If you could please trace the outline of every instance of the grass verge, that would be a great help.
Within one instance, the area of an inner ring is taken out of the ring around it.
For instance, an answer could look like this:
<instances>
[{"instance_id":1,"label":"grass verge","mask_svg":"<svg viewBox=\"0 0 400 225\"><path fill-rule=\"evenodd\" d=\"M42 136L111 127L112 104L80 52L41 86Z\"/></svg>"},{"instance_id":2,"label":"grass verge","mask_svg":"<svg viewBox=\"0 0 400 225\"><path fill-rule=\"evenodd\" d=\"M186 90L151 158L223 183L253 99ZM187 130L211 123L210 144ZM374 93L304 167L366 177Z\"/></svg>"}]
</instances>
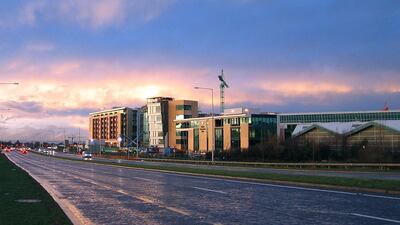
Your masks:
<instances>
[{"instance_id":1,"label":"grass verge","mask_svg":"<svg viewBox=\"0 0 400 225\"><path fill-rule=\"evenodd\" d=\"M93 160L95 161L86 161L86 162L109 165L156 170L172 172L177 172L201 175L223 176L226 177L256 179L260 181L292 182L294 183L321 186L325 186L340 187L350 189L357 191L370 191L383 192L395 194L400 194L400 181L396 180L366 179L321 176L305 175L292 175L282 174L239 171L217 170L212 168L208 169L200 168L191 168L183 166L166 166L133 164L109 162L101 162ZM76 159L65 158L57 156L48 156L66 160L79 161L85 163L80 160Z\"/></svg>"},{"instance_id":2,"label":"grass verge","mask_svg":"<svg viewBox=\"0 0 400 225\"><path fill-rule=\"evenodd\" d=\"M4 154L0 154L0 224L15 225L25 224L36 225L51 225L72 224L59 206L45 190L32 178L25 172L8 160ZM31 203L27 202L18 202L18 200L38 200L41 202L35 202Z\"/></svg>"}]
</instances>

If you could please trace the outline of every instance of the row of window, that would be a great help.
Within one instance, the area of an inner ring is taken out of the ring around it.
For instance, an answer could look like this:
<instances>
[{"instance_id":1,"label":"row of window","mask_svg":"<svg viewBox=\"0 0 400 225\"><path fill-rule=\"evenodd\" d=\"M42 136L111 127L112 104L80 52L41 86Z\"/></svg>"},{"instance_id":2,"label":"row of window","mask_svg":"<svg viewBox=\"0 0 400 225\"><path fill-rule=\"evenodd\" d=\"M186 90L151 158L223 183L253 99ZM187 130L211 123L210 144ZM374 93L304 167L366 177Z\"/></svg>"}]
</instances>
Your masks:
<instances>
[{"instance_id":1,"label":"row of window","mask_svg":"<svg viewBox=\"0 0 400 225\"><path fill-rule=\"evenodd\" d=\"M154 105L148 106L148 114L162 113L161 112L161 106L159 103L158 105Z\"/></svg>"},{"instance_id":2,"label":"row of window","mask_svg":"<svg viewBox=\"0 0 400 225\"><path fill-rule=\"evenodd\" d=\"M361 112L357 113L352 113L330 114L306 114L300 115L302 114L296 115L280 115L280 123L302 123L325 122L346 122L361 121L363 122L377 120L400 120L400 112Z\"/></svg>"},{"instance_id":3,"label":"row of window","mask_svg":"<svg viewBox=\"0 0 400 225\"><path fill-rule=\"evenodd\" d=\"M148 122L161 122L161 115L149 115L148 118Z\"/></svg>"},{"instance_id":4,"label":"row of window","mask_svg":"<svg viewBox=\"0 0 400 225\"><path fill-rule=\"evenodd\" d=\"M190 105L176 105L176 110L192 110L192 106Z\"/></svg>"},{"instance_id":5,"label":"row of window","mask_svg":"<svg viewBox=\"0 0 400 225\"><path fill-rule=\"evenodd\" d=\"M275 117L258 116L256 117L239 117L229 118L219 119L215 119L215 126L218 127L223 127L224 124L228 124L232 126L240 126L240 124L266 125L272 127L276 127L277 122L277 118ZM200 124L200 123L204 123L203 121L199 121L194 121L178 123L176 124L176 128L198 128Z\"/></svg>"},{"instance_id":6,"label":"row of window","mask_svg":"<svg viewBox=\"0 0 400 225\"><path fill-rule=\"evenodd\" d=\"M176 115L176 120L178 120L192 118L192 115Z\"/></svg>"}]
</instances>

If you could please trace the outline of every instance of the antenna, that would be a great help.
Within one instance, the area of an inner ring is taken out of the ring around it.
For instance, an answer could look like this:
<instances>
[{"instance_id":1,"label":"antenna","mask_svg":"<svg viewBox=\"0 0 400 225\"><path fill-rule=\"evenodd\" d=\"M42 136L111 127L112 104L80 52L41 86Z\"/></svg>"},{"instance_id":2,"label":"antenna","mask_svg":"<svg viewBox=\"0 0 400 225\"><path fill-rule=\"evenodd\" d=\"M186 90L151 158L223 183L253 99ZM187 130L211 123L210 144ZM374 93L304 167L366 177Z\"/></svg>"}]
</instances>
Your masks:
<instances>
[{"instance_id":1,"label":"antenna","mask_svg":"<svg viewBox=\"0 0 400 225\"><path fill-rule=\"evenodd\" d=\"M225 88L229 88L229 87L224 78L224 75L223 70L222 68L220 76L219 74L218 76L218 80L219 79L221 83L220 84L220 110L221 114L224 113L224 90Z\"/></svg>"}]
</instances>

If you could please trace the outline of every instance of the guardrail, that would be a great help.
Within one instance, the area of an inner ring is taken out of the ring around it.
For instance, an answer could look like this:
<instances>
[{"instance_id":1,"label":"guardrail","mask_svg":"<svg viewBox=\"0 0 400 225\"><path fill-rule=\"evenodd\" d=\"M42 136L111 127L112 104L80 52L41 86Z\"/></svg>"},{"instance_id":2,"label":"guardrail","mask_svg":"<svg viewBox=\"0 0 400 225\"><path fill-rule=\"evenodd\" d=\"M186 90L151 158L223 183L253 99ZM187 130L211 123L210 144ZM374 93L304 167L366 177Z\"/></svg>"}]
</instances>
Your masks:
<instances>
[{"instance_id":1,"label":"guardrail","mask_svg":"<svg viewBox=\"0 0 400 225\"><path fill-rule=\"evenodd\" d=\"M211 165L222 166L248 167L271 168L303 169L350 169L361 169L384 170L400 170L400 163L290 163L268 162L248 162L226 161L214 161L214 163L210 161L202 160L173 159L146 158L140 158L138 159L133 157L128 160L140 160L152 162L176 163L183 164ZM126 157L106 157L97 155L95 158L126 159ZM36 153L43 154L43 153L33 151Z\"/></svg>"},{"instance_id":2,"label":"guardrail","mask_svg":"<svg viewBox=\"0 0 400 225\"><path fill-rule=\"evenodd\" d=\"M167 159L145 158L139 158L139 160L158 162L180 163L187 164L211 165L228 166L253 167L259 167L282 168L301 168L305 169L309 168L316 169L364 169L387 170L400 170L400 163L279 163L257 162L244 162L222 161L215 161L213 164L211 161L197 160L185 160Z\"/></svg>"}]
</instances>

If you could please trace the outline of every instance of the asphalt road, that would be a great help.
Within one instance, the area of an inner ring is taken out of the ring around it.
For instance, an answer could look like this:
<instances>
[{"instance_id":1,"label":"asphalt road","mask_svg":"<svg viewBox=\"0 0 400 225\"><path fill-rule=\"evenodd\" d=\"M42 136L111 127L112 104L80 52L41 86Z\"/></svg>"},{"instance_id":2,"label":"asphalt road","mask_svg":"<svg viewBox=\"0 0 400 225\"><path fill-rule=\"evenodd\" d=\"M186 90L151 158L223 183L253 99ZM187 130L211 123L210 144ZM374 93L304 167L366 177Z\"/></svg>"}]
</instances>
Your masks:
<instances>
[{"instance_id":1,"label":"asphalt road","mask_svg":"<svg viewBox=\"0 0 400 225\"><path fill-rule=\"evenodd\" d=\"M95 224L396 224L400 223L400 197L392 196L357 193L321 189L259 183L157 172L82 162L62 160L34 154L23 155L14 151L8 155L13 161L24 168L32 174L47 182L60 193L86 217Z\"/></svg>"},{"instance_id":2,"label":"asphalt road","mask_svg":"<svg viewBox=\"0 0 400 225\"><path fill-rule=\"evenodd\" d=\"M264 168L239 167L229 166L212 166L213 169L218 170L241 171L263 173L285 174L292 175L309 175L318 176L341 177L349 178L368 179L398 180L400 180L400 171L354 171L350 170L346 171L342 170L323 170L301 169L286 169ZM212 167L209 165L187 164L181 163L161 162L143 161L124 160L110 159L99 158L95 157L94 160L97 161L106 161L121 162L131 164L156 165L156 166L182 167L201 168L208 169ZM61 153L57 152L56 155L62 157L78 159L82 159L79 155L75 155L66 153Z\"/></svg>"}]
</instances>

